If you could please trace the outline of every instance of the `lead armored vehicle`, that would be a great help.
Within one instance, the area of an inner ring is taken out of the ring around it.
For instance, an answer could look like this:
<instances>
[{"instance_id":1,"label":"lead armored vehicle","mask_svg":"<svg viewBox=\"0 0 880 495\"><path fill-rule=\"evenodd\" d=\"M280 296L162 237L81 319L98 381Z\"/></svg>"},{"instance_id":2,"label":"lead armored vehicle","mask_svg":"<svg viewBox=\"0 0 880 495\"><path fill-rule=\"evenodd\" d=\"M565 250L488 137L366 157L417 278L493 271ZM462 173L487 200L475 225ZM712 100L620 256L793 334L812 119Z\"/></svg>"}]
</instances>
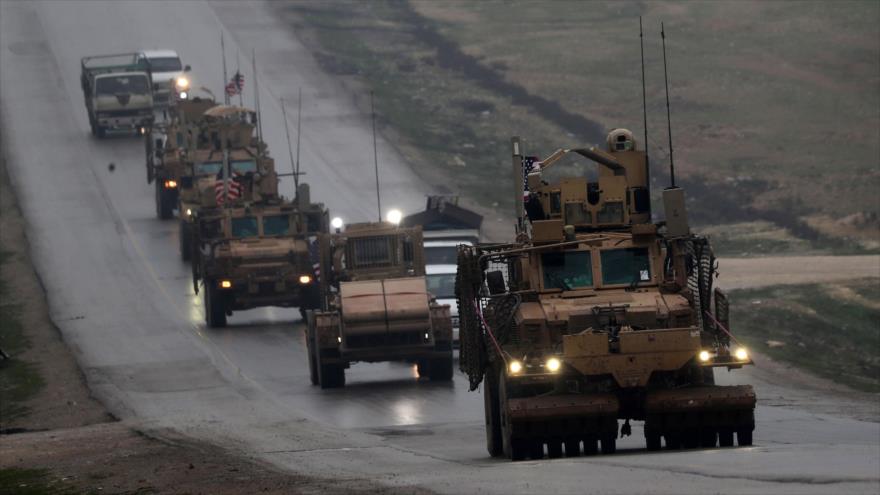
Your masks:
<instances>
[{"instance_id":1,"label":"lead armored vehicle","mask_svg":"<svg viewBox=\"0 0 880 495\"><path fill-rule=\"evenodd\" d=\"M451 380L453 375L452 330L449 306L439 304L427 289L421 227L403 228L388 222L349 224L343 233L323 234L319 236L319 262L323 304L322 309L307 313L306 339L312 384L327 388L345 386L345 370L352 362L415 361L420 376L441 381Z\"/></svg>"},{"instance_id":2,"label":"lead armored vehicle","mask_svg":"<svg viewBox=\"0 0 880 495\"><path fill-rule=\"evenodd\" d=\"M716 368L738 368L752 363L747 351L736 343L729 331L727 297L712 286L716 265L707 239L691 233L688 226L682 189L671 188L664 191L665 222L651 223L647 162L629 130L617 129L608 134L607 149L586 148L558 150L543 160L523 156L519 139L512 139L514 177L519 221L515 243L460 247L456 289L459 307L461 348L460 367L469 377L471 390L483 383L487 445L490 455L519 459L615 452L617 436L631 434L630 420L643 421L647 449L723 446L752 444L755 398L752 386L716 386L713 373ZM596 175L569 177L550 183L544 178L546 169L567 155L595 162Z\"/></svg>"}]
</instances>

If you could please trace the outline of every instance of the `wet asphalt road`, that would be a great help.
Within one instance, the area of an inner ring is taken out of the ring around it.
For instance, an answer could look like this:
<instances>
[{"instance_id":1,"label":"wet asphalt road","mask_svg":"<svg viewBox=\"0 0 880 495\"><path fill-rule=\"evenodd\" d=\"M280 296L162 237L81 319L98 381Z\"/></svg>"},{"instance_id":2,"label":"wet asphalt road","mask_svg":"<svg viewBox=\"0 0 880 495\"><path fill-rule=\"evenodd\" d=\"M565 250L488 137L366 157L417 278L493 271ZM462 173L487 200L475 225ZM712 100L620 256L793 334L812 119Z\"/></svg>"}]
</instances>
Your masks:
<instances>
[{"instance_id":1,"label":"wet asphalt road","mask_svg":"<svg viewBox=\"0 0 880 495\"><path fill-rule=\"evenodd\" d=\"M146 185L142 141L123 136L100 141L91 138L78 82L80 56L149 48L175 48L194 69L194 80L221 95L219 29L224 29L230 67L239 51L247 83L245 102L253 101L249 54L257 48L265 136L281 170L285 167L287 152L278 97L295 103L300 86L305 100L302 160L314 197L327 203L332 213L356 222L376 216L369 118L356 111L349 95L319 69L291 33L262 3L3 2L0 18L0 85L4 153L29 226L28 234L39 274L47 290L53 317L77 355L93 389L116 414L145 428L171 428L251 453L284 467L319 475L366 478L393 485L418 485L446 492L695 493L876 493L880 488L880 424L852 418L877 418L877 404L847 403L844 398L793 387L761 368L721 375L722 381L755 384L761 399L754 447L646 455L639 427L620 443L621 453L614 456L511 464L486 457L482 425L482 396L469 391L460 373L450 385L418 381L411 366L396 364L353 365L345 390L322 391L309 385L298 311L273 308L237 313L226 330L206 329L201 298L193 294L188 269L178 258L176 223L155 220L151 186ZM422 206L424 194L441 188L423 183L387 144L380 140L383 204L412 211Z\"/></svg>"}]
</instances>

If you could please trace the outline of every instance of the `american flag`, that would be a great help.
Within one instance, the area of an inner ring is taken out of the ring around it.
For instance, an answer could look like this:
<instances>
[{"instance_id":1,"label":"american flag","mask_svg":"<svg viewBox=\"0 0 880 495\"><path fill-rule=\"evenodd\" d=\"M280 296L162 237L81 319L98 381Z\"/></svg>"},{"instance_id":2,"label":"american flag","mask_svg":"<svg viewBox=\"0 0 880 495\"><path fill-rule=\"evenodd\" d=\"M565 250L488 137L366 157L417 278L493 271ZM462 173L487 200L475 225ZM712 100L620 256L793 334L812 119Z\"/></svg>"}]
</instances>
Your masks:
<instances>
[{"instance_id":1,"label":"american flag","mask_svg":"<svg viewBox=\"0 0 880 495\"><path fill-rule=\"evenodd\" d=\"M228 96L233 96L237 94L241 94L243 90L244 84L244 77L241 73L237 71L232 77L230 81L226 84L225 91Z\"/></svg>"},{"instance_id":2,"label":"american flag","mask_svg":"<svg viewBox=\"0 0 880 495\"><path fill-rule=\"evenodd\" d=\"M242 196L243 190L242 184L237 180L240 175L236 172L233 173L233 177L224 179L223 174L223 170L221 169L216 178L214 189L215 189L215 197L217 204L223 204L227 201L225 200L234 201ZM228 185L224 188L224 181ZM224 196L224 189L226 189L226 193Z\"/></svg>"},{"instance_id":3,"label":"american flag","mask_svg":"<svg viewBox=\"0 0 880 495\"><path fill-rule=\"evenodd\" d=\"M523 201L527 201L529 196L528 179L529 174L534 171L540 170L541 165L541 161L539 157L529 156L524 156L522 159L523 181Z\"/></svg>"}]
</instances>

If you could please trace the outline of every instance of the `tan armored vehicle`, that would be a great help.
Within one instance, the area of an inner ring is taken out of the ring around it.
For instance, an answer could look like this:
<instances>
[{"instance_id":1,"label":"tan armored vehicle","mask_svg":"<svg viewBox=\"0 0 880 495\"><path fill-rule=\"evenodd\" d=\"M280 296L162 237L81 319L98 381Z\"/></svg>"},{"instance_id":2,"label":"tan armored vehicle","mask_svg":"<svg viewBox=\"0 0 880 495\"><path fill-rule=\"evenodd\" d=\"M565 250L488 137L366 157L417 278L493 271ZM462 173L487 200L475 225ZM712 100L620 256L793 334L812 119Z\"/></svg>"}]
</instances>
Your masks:
<instances>
[{"instance_id":1,"label":"tan armored vehicle","mask_svg":"<svg viewBox=\"0 0 880 495\"><path fill-rule=\"evenodd\" d=\"M520 223L516 243L459 248L457 281L461 344L460 367L469 377L472 391L483 381L488 452L514 459L534 458L566 456L615 452L619 418L625 421L619 434L630 435L630 420L643 420L647 449L694 447L731 446L735 435L740 445L752 445L755 397L751 386L715 386L714 367L738 368L752 363L745 349L737 345L728 331L728 301L720 291L711 289L716 264L707 239L689 233L681 189L664 190L666 222L650 223L647 162L629 131L618 128L608 136L608 150L592 148L559 150L542 161L523 156L518 138L513 139L513 161ZM599 164L595 178L568 177L549 184L541 173L564 156L581 155Z\"/></svg>"},{"instance_id":2,"label":"tan armored vehicle","mask_svg":"<svg viewBox=\"0 0 880 495\"><path fill-rule=\"evenodd\" d=\"M206 141L200 143L196 138L204 112L217 105L213 99L203 98L176 101L167 111L169 118L166 122L154 122L145 134L147 183L155 183L155 202L157 216L161 219L171 219L174 209L178 208L179 197L188 193L182 189L191 190L192 186L192 169L193 154L199 146L208 147L212 144Z\"/></svg>"},{"instance_id":3,"label":"tan armored vehicle","mask_svg":"<svg viewBox=\"0 0 880 495\"><path fill-rule=\"evenodd\" d=\"M324 303L323 309L307 313L307 346L312 384L327 388L345 386L345 370L353 362L409 361L417 363L419 375L442 381L451 380L453 372L452 331L449 306L438 304L427 290L421 228L400 228L390 222L348 225L344 233L319 235L320 277Z\"/></svg>"},{"instance_id":4,"label":"tan armored vehicle","mask_svg":"<svg viewBox=\"0 0 880 495\"><path fill-rule=\"evenodd\" d=\"M200 282L204 287L204 300L206 321L210 327L224 327L228 317L235 311L267 306L298 307L302 313L321 306L320 292L309 249L310 238L321 232L326 232L328 223L327 212L322 205L309 203L307 184L300 184L299 203L280 201L267 201L262 203L220 207L211 209L203 208L195 215L192 265L194 288L198 294Z\"/></svg>"}]
</instances>

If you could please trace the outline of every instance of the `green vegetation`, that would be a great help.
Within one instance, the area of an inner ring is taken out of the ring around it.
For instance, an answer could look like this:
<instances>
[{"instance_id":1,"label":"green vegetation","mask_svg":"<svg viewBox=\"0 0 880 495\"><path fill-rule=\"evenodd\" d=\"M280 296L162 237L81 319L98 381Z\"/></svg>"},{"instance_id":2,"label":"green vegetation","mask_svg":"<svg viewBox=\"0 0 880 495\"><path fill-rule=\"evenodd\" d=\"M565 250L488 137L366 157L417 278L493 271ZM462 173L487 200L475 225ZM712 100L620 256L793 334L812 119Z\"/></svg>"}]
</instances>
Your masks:
<instances>
[{"instance_id":1,"label":"green vegetation","mask_svg":"<svg viewBox=\"0 0 880 495\"><path fill-rule=\"evenodd\" d=\"M20 469L11 468L7 469L0 469L0 495L10 494L25 495L71 495L75 493L61 487L53 487L49 479L49 474L47 470L41 469Z\"/></svg>"},{"instance_id":2,"label":"green vegetation","mask_svg":"<svg viewBox=\"0 0 880 495\"><path fill-rule=\"evenodd\" d=\"M22 404L44 387L45 383L33 364L16 358L18 354L30 347L19 319L21 310L19 303L11 302L11 292L6 280L0 278L0 349L13 358L5 361L0 361L0 429L4 428L7 421L26 415L29 409ZM9 252L0 250L0 267L7 262L13 255Z\"/></svg>"},{"instance_id":3,"label":"green vegetation","mask_svg":"<svg viewBox=\"0 0 880 495\"><path fill-rule=\"evenodd\" d=\"M788 362L840 383L868 392L880 392L880 356L876 353L880 346L880 282L876 277L840 284L785 286L736 291L732 293L734 332L746 345L777 360Z\"/></svg>"},{"instance_id":4,"label":"green vegetation","mask_svg":"<svg viewBox=\"0 0 880 495\"><path fill-rule=\"evenodd\" d=\"M374 89L380 124L422 175L508 215L509 135L525 136L527 153L545 156L556 148L588 143L601 144L606 129L623 125L642 135L638 16L644 16L653 184L656 190L666 185L667 152L659 20L666 21L678 177L694 201L689 214L697 224L714 225L761 221L777 225L790 239L741 241L731 238L725 249L737 254L812 250L864 252L857 242L838 242L839 233L818 232L805 219L862 215L873 220L858 228L878 238L876 192L880 187L875 158L880 151L877 83L880 79L880 48L878 44L880 5L875 2L795 2L587 3L574 1L498 2L376 0L276 4L279 14L290 21L327 71ZM559 167L556 173L571 172L571 167Z\"/></svg>"}]
</instances>

